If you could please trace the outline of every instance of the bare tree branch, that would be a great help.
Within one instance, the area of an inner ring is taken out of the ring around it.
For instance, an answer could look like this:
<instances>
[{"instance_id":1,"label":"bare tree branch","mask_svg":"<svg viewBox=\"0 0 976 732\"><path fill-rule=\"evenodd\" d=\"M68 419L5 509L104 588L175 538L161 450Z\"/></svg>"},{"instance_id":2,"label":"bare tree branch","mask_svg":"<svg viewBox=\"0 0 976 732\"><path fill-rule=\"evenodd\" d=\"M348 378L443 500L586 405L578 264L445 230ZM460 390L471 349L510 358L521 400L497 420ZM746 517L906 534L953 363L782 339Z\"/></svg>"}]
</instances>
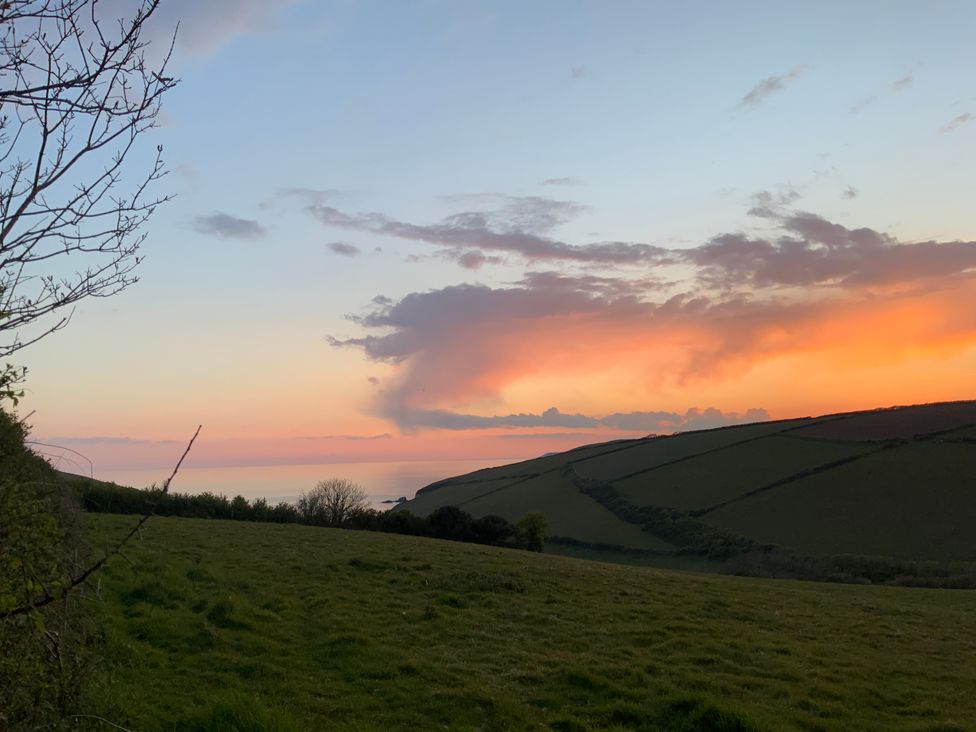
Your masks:
<instances>
[{"instance_id":1,"label":"bare tree branch","mask_svg":"<svg viewBox=\"0 0 976 732\"><path fill-rule=\"evenodd\" d=\"M0 357L8 356L63 327L67 320L44 321L85 298L113 296L138 280L132 272L141 260L137 253L145 237L141 229L159 205L171 197L152 197L149 189L166 175L160 146L148 170L130 181L127 163L143 133L157 126L162 96L178 83L165 73L173 48L172 41L157 65L148 63L143 32L161 0L134 0L128 18L108 19L98 0L15 0L0 4L0 333L10 334L0 345ZM73 275L59 262L68 258L79 263Z\"/></svg>"}]
</instances>

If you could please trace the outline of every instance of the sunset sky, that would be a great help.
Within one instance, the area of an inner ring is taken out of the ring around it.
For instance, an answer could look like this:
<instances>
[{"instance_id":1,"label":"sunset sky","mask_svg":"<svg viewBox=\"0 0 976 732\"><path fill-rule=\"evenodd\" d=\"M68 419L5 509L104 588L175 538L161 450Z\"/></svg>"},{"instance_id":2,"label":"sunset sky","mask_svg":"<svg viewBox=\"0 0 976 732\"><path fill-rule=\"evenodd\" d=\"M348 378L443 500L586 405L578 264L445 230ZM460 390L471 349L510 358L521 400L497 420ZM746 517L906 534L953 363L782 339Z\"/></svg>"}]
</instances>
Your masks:
<instances>
[{"instance_id":1,"label":"sunset sky","mask_svg":"<svg viewBox=\"0 0 976 732\"><path fill-rule=\"evenodd\" d=\"M785 3L427 0L403 1L165 0L153 30L158 47L181 21L172 72L183 80L165 101L161 127L144 139L143 165L161 143L170 172L157 191L177 196L150 220L139 283L116 297L82 303L67 328L16 355L30 371L19 413L29 414L35 438L83 452L100 469L170 465L198 424L205 426L190 461L197 467L355 461L517 458L612 438L881 406L976 397L976 4L966 1Z\"/></svg>"}]
</instances>

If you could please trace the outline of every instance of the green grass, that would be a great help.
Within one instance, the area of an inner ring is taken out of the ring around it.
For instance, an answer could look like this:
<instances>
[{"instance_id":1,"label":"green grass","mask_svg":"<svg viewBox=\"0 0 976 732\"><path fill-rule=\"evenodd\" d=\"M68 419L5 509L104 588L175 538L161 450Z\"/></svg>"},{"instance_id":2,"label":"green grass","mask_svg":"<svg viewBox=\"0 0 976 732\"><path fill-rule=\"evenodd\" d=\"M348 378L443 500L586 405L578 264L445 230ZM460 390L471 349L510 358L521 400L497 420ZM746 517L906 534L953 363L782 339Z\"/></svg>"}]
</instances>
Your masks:
<instances>
[{"instance_id":1,"label":"green grass","mask_svg":"<svg viewBox=\"0 0 976 732\"><path fill-rule=\"evenodd\" d=\"M666 551L673 550L673 546L641 530L639 526L624 523L597 502L576 490L572 483L558 472L549 472L536 477L521 479L515 482L500 480L455 484L450 487L451 502L474 516L498 515L514 523L527 514L533 512L544 512L547 520L546 534L552 536L570 536L590 543L609 543L633 548ZM443 497L436 491L419 496L410 503L410 511L423 517L443 504Z\"/></svg>"},{"instance_id":2,"label":"green grass","mask_svg":"<svg viewBox=\"0 0 976 732\"><path fill-rule=\"evenodd\" d=\"M452 505L463 505L480 496L498 489L507 487L514 481L499 476L492 480L477 481L465 475L465 481L453 483L449 487ZM440 489L420 494L410 502L410 511L419 516L425 516L444 504Z\"/></svg>"},{"instance_id":3,"label":"green grass","mask_svg":"<svg viewBox=\"0 0 976 732\"><path fill-rule=\"evenodd\" d=\"M410 537L293 526L170 518L153 520L126 553L131 563L115 558L100 582L103 604L94 605L105 627L105 658L87 701L90 712L137 730L532 730L742 730L746 729L905 730L967 729L976 726L976 608L971 593L762 580L660 571ZM91 514L91 535L96 545L130 525L132 518Z\"/></svg>"},{"instance_id":4,"label":"green grass","mask_svg":"<svg viewBox=\"0 0 976 732\"><path fill-rule=\"evenodd\" d=\"M953 431L945 436L949 439L957 438L976 439L976 426L970 426Z\"/></svg>"},{"instance_id":5,"label":"green grass","mask_svg":"<svg viewBox=\"0 0 976 732\"><path fill-rule=\"evenodd\" d=\"M655 505L689 510L709 507L789 476L816 466L862 453L875 447L867 445L807 441L785 436L771 436L724 449L613 483L616 487L634 506Z\"/></svg>"},{"instance_id":6,"label":"green grass","mask_svg":"<svg viewBox=\"0 0 976 732\"><path fill-rule=\"evenodd\" d=\"M701 517L706 521L761 540L778 543L813 553L856 553L925 560L973 559L976 554L976 477L976 444L922 442L891 450L886 450L828 471L790 483L731 504Z\"/></svg>"},{"instance_id":7,"label":"green grass","mask_svg":"<svg viewBox=\"0 0 976 732\"><path fill-rule=\"evenodd\" d=\"M804 436L861 441L869 440L910 439L918 435L923 435L952 429L959 426L976 424L976 401L967 401L883 409L845 415L841 419L826 420L822 423L797 430L797 435Z\"/></svg>"},{"instance_id":8,"label":"green grass","mask_svg":"<svg viewBox=\"0 0 976 732\"><path fill-rule=\"evenodd\" d=\"M976 447L973 442L976 402L955 402L740 426L583 447L569 452L441 481L436 488L396 508L426 514L443 505L458 505L476 515L495 512L513 520L531 511L542 513L549 522L548 534L591 543L667 550L669 542L679 542L678 551L712 555L711 569L722 569L724 560L759 544L777 544L791 554L822 557L838 554L865 554L902 559L976 563ZM691 541L714 530L690 531L700 519L730 533L720 541ZM663 541L654 545L640 538L640 529L649 523ZM620 560L661 566L660 557L619 556ZM575 547L573 554L603 558L613 556L605 551ZM678 525L685 527L678 537L673 529Z\"/></svg>"},{"instance_id":9,"label":"green grass","mask_svg":"<svg viewBox=\"0 0 976 732\"><path fill-rule=\"evenodd\" d=\"M612 544L643 549L671 550L674 546L641 530L639 526L623 522L594 500L578 491L570 480L558 473L550 473L510 487L496 486L495 490L480 497L460 503L461 508L475 516L495 514L514 522L527 513L534 512L544 513L547 523L546 534L556 536L570 536L587 542Z\"/></svg>"},{"instance_id":10,"label":"green grass","mask_svg":"<svg viewBox=\"0 0 976 732\"><path fill-rule=\"evenodd\" d=\"M647 470L677 460L683 460L696 455L726 448L735 443L754 439L785 430L803 423L802 419L785 422L771 422L724 429L683 433L678 435L647 440L632 448L574 463L575 470L584 477L615 481L634 472Z\"/></svg>"},{"instance_id":11,"label":"green grass","mask_svg":"<svg viewBox=\"0 0 976 732\"><path fill-rule=\"evenodd\" d=\"M528 475L534 475L564 467L568 462L587 459L598 455L615 453L636 444L641 444L642 440L618 440L609 442L584 446L560 453L489 469L472 474L472 478L479 475L488 476L518 477Z\"/></svg>"}]
</instances>

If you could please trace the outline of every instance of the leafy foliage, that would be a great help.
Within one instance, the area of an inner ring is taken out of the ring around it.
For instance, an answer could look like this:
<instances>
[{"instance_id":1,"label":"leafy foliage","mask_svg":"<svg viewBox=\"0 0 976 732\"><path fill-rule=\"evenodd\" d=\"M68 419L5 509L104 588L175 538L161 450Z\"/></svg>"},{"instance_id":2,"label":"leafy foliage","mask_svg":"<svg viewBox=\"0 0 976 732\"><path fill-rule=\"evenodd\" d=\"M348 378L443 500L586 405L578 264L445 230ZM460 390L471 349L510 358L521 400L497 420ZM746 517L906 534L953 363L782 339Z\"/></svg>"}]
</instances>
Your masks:
<instances>
[{"instance_id":1,"label":"leafy foliage","mask_svg":"<svg viewBox=\"0 0 976 732\"><path fill-rule=\"evenodd\" d=\"M0 613L27 604L47 589L63 583L73 567L75 552L79 548L71 502L66 500L49 465L25 446L26 427L10 414L0 411ZM71 601L0 619L0 729L41 726L56 723L77 701L88 660L88 641L86 625L77 604Z\"/></svg>"}]
</instances>

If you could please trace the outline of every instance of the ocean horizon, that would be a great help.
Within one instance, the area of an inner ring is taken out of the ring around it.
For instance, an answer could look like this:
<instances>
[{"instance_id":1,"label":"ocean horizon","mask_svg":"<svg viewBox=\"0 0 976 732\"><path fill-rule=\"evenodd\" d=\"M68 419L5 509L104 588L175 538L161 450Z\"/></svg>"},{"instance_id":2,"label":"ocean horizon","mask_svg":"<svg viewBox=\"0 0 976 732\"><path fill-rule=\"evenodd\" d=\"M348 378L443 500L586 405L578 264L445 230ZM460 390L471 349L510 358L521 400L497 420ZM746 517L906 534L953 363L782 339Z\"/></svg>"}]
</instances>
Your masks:
<instances>
[{"instance_id":1,"label":"ocean horizon","mask_svg":"<svg viewBox=\"0 0 976 732\"><path fill-rule=\"evenodd\" d=\"M290 465L207 467L181 467L170 489L180 493L197 494L208 491L229 496L241 495L248 499L265 498L270 503L281 501L295 501L302 492L311 489L319 481L331 478L340 478L353 481L364 487L374 508L389 506L383 501L394 501L401 497L412 498L420 488L442 479L465 474L477 470L516 462L518 458L506 459L472 459L454 460L328 463ZM161 483L169 474L169 470L156 468L95 470L96 479L139 488Z\"/></svg>"}]
</instances>

